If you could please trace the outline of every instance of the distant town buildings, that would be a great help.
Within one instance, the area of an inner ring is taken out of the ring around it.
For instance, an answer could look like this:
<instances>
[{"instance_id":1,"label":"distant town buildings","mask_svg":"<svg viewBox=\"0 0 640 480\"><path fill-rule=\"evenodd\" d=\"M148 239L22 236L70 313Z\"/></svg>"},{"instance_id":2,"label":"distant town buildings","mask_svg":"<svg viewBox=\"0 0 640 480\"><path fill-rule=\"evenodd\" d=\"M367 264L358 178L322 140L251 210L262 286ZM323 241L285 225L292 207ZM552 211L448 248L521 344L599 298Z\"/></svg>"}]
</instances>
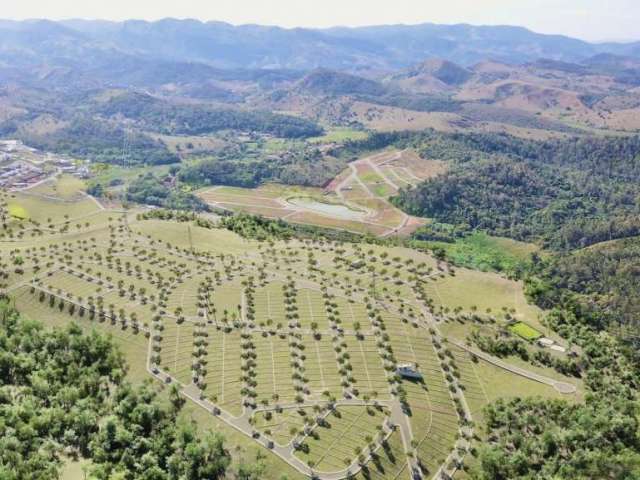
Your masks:
<instances>
[{"instance_id":1,"label":"distant town buildings","mask_svg":"<svg viewBox=\"0 0 640 480\"><path fill-rule=\"evenodd\" d=\"M8 189L26 189L58 173L64 173L76 176L80 178L89 178L90 170L86 164L72 160L66 157L47 152L43 152L25 145L19 140L0 140L0 187Z\"/></svg>"}]
</instances>

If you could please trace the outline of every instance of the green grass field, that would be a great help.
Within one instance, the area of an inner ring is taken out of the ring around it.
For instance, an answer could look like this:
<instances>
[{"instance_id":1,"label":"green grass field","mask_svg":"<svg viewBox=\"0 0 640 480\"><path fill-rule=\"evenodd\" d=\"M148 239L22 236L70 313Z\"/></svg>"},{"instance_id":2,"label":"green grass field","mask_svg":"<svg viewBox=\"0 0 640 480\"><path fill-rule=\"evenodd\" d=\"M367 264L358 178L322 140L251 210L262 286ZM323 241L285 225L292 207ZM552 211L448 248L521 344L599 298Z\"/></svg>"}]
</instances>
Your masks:
<instances>
[{"instance_id":1,"label":"green grass field","mask_svg":"<svg viewBox=\"0 0 640 480\"><path fill-rule=\"evenodd\" d=\"M526 340L531 341L537 340L538 338L542 337L542 333L533 328L525 323L521 322L518 322L510 326L510 330L517 335L521 337Z\"/></svg>"}]
</instances>

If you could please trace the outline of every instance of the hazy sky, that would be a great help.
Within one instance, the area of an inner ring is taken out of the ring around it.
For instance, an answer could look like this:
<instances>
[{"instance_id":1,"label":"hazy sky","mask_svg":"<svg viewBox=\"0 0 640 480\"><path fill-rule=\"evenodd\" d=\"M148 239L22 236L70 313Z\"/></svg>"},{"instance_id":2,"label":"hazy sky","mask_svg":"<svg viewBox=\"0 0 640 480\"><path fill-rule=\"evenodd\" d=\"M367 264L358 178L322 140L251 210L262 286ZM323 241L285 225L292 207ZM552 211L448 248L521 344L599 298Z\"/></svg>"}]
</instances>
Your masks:
<instances>
[{"instance_id":1,"label":"hazy sky","mask_svg":"<svg viewBox=\"0 0 640 480\"><path fill-rule=\"evenodd\" d=\"M67 18L93 18L118 20L135 18L152 20L168 17L226 21L235 24L254 23L295 27L322 27L338 25L353 26L398 23L414 24L423 22L521 25L543 33L558 33L596 41L613 39L640 40L640 0L1 0L0 17L17 19L32 18L62 19Z\"/></svg>"}]
</instances>

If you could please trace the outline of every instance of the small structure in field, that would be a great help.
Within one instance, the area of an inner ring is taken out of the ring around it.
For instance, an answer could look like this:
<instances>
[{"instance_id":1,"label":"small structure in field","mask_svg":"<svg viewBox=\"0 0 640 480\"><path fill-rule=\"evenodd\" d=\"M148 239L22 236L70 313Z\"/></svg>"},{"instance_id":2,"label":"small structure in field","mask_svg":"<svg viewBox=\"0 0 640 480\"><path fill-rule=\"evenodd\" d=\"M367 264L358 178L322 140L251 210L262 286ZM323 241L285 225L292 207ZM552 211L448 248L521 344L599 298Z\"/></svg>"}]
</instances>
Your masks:
<instances>
[{"instance_id":1,"label":"small structure in field","mask_svg":"<svg viewBox=\"0 0 640 480\"><path fill-rule=\"evenodd\" d=\"M406 363L404 364L399 364L396 373L404 378L422 380L424 376L420 373L415 365L411 363Z\"/></svg>"}]
</instances>

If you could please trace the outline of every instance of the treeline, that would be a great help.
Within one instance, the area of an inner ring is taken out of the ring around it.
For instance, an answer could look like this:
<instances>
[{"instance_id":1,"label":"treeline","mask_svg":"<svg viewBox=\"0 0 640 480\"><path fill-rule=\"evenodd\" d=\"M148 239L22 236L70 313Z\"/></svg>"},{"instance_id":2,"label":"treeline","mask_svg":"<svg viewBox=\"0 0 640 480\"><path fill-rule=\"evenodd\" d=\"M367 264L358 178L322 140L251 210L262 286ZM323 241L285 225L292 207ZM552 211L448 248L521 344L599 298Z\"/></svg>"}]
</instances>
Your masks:
<instances>
[{"instance_id":1,"label":"treeline","mask_svg":"<svg viewBox=\"0 0 640 480\"><path fill-rule=\"evenodd\" d=\"M194 212L162 209L155 209L137 215L137 220L153 220L174 221L182 223L192 223L201 228L212 229L218 228L217 223L202 217ZM225 215L229 215L227 211L222 211L221 214Z\"/></svg>"},{"instance_id":2,"label":"treeline","mask_svg":"<svg viewBox=\"0 0 640 480\"><path fill-rule=\"evenodd\" d=\"M536 366L542 365L551 368L564 375L581 378L580 360L568 357L558 357L551 355L547 350L537 349L532 351L526 342L510 334L505 334L501 332L491 335L482 335L478 331L474 331L470 336L470 340L481 350L499 358L503 358L511 356L517 356L522 360Z\"/></svg>"},{"instance_id":3,"label":"treeline","mask_svg":"<svg viewBox=\"0 0 640 480\"><path fill-rule=\"evenodd\" d=\"M146 130L173 135L197 135L216 132L222 130L254 131L286 138L303 138L321 135L324 130L314 122L298 117L263 111L251 111L227 108L215 108L203 105L183 104L174 104L140 93L128 92L111 98L108 102L95 107L96 113L109 117L120 115L136 121L138 125Z\"/></svg>"},{"instance_id":4,"label":"treeline","mask_svg":"<svg viewBox=\"0 0 640 480\"><path fill-rule=\"evenodd\" d=\"M438 222L454 224L464 229L483 229L493 234L528 241L541 241L545 246L558 251L584 247L607 240L632 236L640 234L640 205L638 201L637 186L640 179L640 137L555 140L543 142L524 140L501 134L442 134L426 132L420 134L402 133L373 135L368 139L350 144L348 148L380 148L385 145L415 148L423 157L447 160L450 166L446 173L420 184L417 188L404 190L393 200L397 206L415 215L435 218Z\"/></svg>"},{"instance_id":5,"label":"treeline","mask_svg":"<svg viewBox=\"0 0 640 480\"><path fill-rule=\"evenodd\" d=\"M295 237L304 238L324 238L335 241L358 243L362 242L378 244L386 244L385 240L368 235L362 235L346 231L301 224L289 223L282 220L274 220L259 216L241 213L221 218L219 226L246 238L261 240L287 240Z\"/></svg>"},{"instance_id":6,"label":"treeline","mask_svg":"<svg viewBox=\"0 0 640 480\"><path fill-rule=\"evenodd\" d=\"M36 479L43 480L58 480L63 458L88 458L89 478L100 480L144 478L162 480L210 480L224 477L231 460L220 435L198 432L195 423L178 420L184 402L175 387L170 390L169 402L160 398L154 389L147 385L135 388L124 380L127 367L122 356L110 339L98 333L84 334L78 326L73 325L65 329L48 330L42 324L22 319L4 300L0 305L0 478L8 480Z\"/></svg>"}]
</instances>

